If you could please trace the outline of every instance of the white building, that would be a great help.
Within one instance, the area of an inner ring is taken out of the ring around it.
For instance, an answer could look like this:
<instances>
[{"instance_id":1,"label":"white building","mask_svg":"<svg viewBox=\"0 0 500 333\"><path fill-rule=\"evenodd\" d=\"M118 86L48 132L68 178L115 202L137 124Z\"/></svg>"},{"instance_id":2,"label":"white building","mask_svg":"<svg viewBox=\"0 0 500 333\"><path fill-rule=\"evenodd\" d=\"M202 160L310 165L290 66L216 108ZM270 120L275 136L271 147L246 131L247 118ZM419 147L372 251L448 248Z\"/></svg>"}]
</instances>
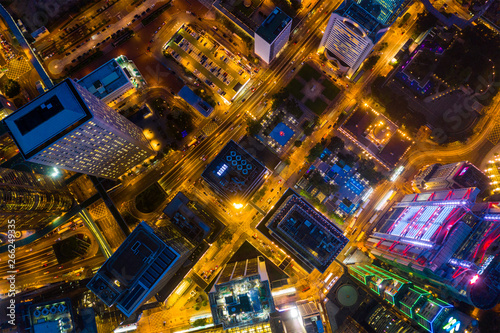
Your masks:
<instances>
[{"instance_id":1,"label":"white building","mask_svg":"<svg viewBox=\"0 0 500 333\"><path fill-rule=\"evenodd\" d=\"M107 178L115 179L148 157L155 154L142 132L140 128L115 111L85 89L69 78L62 82L23 107L8 117L4 121L10 133L23 156L27 161L56 167L76 172Z\"/></svg>"},{"instance_id":2,"label":"white building","mask_svg":"<svg viewBox=\"0 0 500 333\"><path fill-rule=\"evenodd\" d=\"M325 56L330 60L335 61L343 71L350 75L356 71L372 50L374 45L367 33L360 25L346 17L333 13L329 21L326 29L321 41L320 48L320 52L324 52Z\"/></svg>"},{"instance_id":3,"label":"white building","mask_svg":"<svg viewBox=\"0 0 500 333\"><path fill-rule=\"evenodd\" d=\"M110 104L118 102L135 91L135 89L141 87L145 82L142 76L132 61L122 55L116 58L110 60L89 74L76 82L85 88L95 96L104 102Z\"/></svg>"},{"instance_id":4,"label":"white building","mask_svg":"<svg viewBox=\"0 0 500 333\"><path fill-rule=\"evenodd\" d=\"M291 30L292 19L277 6L273 11L264 21L260 27L256 30L254 38L255 39L254 48L255 54L268 64L272 61L285 45L288 42Z\"/></svg>"}]
</instances>

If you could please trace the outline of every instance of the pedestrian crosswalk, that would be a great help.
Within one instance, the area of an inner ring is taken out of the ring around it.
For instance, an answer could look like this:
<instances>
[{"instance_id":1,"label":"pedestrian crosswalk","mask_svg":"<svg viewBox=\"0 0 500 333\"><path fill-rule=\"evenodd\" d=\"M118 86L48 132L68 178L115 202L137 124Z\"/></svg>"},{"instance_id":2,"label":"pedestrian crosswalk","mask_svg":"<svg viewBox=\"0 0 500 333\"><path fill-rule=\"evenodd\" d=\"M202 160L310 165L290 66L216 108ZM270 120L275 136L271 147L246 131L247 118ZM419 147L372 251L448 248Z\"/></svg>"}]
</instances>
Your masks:
<instances>
[{"instance_id":1,"label":"pedestrian crosswalk","mask_svg":"<svg viewBox=\"0 0 500 333\"><path fill-rule=\"evenodd\" d=\"M18 58L10 60L2 69L1 67L1 71L4 72L8 79L16 80L23 75L31 70L32 68L31 64L23 57L19 58Z\"/></svg>"}]
</instances>

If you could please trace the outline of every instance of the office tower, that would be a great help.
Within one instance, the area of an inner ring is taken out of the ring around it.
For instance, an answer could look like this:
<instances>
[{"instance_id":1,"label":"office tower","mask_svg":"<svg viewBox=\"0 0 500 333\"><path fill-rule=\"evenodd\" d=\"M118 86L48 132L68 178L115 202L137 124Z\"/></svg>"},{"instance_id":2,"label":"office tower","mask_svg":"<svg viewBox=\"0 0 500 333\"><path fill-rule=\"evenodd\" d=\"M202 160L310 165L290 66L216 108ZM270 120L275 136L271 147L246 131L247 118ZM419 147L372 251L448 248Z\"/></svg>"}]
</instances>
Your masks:
<instances>
[{"instance_id":1,"label":"office tower","mask_svg":"<svg viewBox=\"0 0 500 333\"><path fill-rule=\"evenodd\" d=\"M110 103L117 102L134 92L136 88L140 87L144 84L144 80L133 62L122 55L114 59L110 60L81 79L76 82L85 88L96 97L106 103Z\"/></svg>"},{"instance_id":2,"label":"office tower","mask_svg":"<svg viewBox=\"0 0 500 333\"><path fill-rule=\"evenodd\" d=\"M448 189L453 189L475 187L482 191L480 192L486 191L489 187L489 179L484 173L471 163L464 161L460 162L443 165L439 164L432 164L421 170L415 177L413 183L416 188L422 191L434 191Z\"/></svg>"},{"instance_id":3,"label":"office tower","mask_svg":"<svg viewBox=\"0 0 500 333\"><path fill-rule=\"evenodd\" d=\"M8 220L13 219L16 221L16 229L20 231L28 229L39 229L45 226L45 223L39 223L45 217L54 216L67 211L72 207L73 201L72 197L68 190L58 181L47 176L15 170L0 168L0 230L7 231Z\"/></svg>"},{"instance_id":4,"label":"office tower","mask_svg":"<svg viewBox=\"0 0 500 333\"><path fill-rule=\"evenodd\" d=\"M115 179L154 153L140 128L119 114L71 79L66 79L45 93L24 106L4 120L10 133L24 158L28 161L105 178Z\"/></svg>"},{"instance_id":5,"label":"office tower","mask_svg":"<svg viewBox=\"0 0 500 333\"><path fill-rule=\"evenodd\" d=\"M368 318L367 323L375 332L392 333L419 333L416 329L412 328L410 324L401 319L384 306L378 305L373 311Z\"/></svg>"},{"instance_id":6,"label":"office tower","mask_svg":"<svg viewBox=\"0 0 500 333\"><path fill-rule=\"evenodd\" d=\"M119 310L128 317L144 303L163 288L180 268L193 250L193 245L174 234L166 233L152 228L145 222L141 222L127 238L112 256L107 260L88 284L87 287L93 292L108 306L116 305Z\"/></svg>"},{"instance_id":7,"label":"office tower","mask_svg":"<svg viewBox=\"0 0 500 333\"><path fill-rule=\"evenodd\" d=\"M484 281L500 281L500 266L495 258L495 242L499 238L500 230L495 227L500 219L500 210L497 203L474 203L479 190L472 188L408 194L401 201L394 204L391 211L382 217L376 231L371 234L365 244L374 256L392 266L421 284L431 284L450 296L485 310L497 304L500 299L500 287L496 283L484 283Z\"/></svg>"},{"instance_id":8,"label":"office tower","mask_svg":"<svg viewBox=\"0 0 500 333\"><path fill-rule=\"evenodd\" d=\"M477 324L471 317L459 311L452 305L434 296L429 292L396 274L371 264L356 264L347 266L350 275L373 294L385 300L386 304L399 310L400 317L404 317L427 332L451 332L451 329L455 328L454 332L476 332ZM377 332L414 332L409 325L400 320L386 308L385 310L379 309L371 313L367 321L368 325ZM380 298L379 303L383 303Z\"/></svg>"},{"instance_id":9,"label":"office tower","mask_svg":"<svg viewBox=\"0 0 500 333\"><path fill-rule=\"evenodd\" d=\"M256 31L254 36L255 40L254 49L255 54L259 56L262 60L268 64L274 59L288 41L290 35L292 22L292 18L282 11L280 8L276 7L273 11L264 21Z\"/></svg>"},{"instance_id":10,"label":"office tower","mask_svg":"<svg viewBox=\"0 0 500 333\"><path fill-rule=\"evenodd\" d=\"M219 153L203 172L202 177L212 189L224 199L230 203L238 206L246 203L265 180L265 176L268 172L267 168L259 161L235 142L232 139Z\"/></svg>"},{"instance_id":11,"label":"office tower","mask_svg":"<svg viewBox=\"0 0 500 333\"><path fill-rule=\"evenodd\" d=\"M264 225L272 238L291 252L306 270L311 271L315 268L322 273L327 269L349 241L338 227L293 190L288 189L283 195L275 206L262 221L259 226Z\"/></svg>"},{"instance_id":12,"label":"office tower","mask_svg":"<svg viewBox=\"0 0 500 333\"><path fill-rule=\"evenodd\" d=\"M270 315L276 311L271 293L270 285L264 259L262 258L255 258L242 261L229 263L224 266L214 285L208 295L214 323L216 325L222 324L224 330L260 324L269 323L270 319Z\"/></svg>"},{"instance_id":13,"label":"office tower","mask_svg":"<svg viewBox=\"0 0 500 333\"><path fill-rule=\"evenodd\" d=\"M356 71L372 50L374 45L378 42L392 24L403 11L409 1L405 0L385 1L387 0L345 0L331 16L324 34L321 41L319 51L324 53L328 59L336 62L341 70L346 72L349 77Z\"/></svg>"},{"instance_id":14,"label":"office tower","mask_svg":"<svg viewBox=\"0 0 500 333\"><path fill-rule=\"evenodd\" d=\"M215 219L204 214L199 213L203 213L197 203L192 201L181 192L178 192L174 198L168 204L163 211L170 220L173 225L179 230L179 232L191 242L197 244L203 241L212 231L210 224Z\"/></svg>"}]
</instances>

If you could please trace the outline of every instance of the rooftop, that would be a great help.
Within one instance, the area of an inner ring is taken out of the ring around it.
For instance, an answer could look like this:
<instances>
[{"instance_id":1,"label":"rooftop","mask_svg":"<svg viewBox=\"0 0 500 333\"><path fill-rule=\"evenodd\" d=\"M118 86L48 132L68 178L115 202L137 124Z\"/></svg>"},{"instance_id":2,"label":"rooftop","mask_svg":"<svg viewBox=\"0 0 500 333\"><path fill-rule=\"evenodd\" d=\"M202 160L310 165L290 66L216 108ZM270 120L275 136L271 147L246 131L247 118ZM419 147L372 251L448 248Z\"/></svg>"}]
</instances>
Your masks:
<instances>
[{"instance_id":1,"label":"rooftop","mask_svg":"<svg viewBox=\"0 0 500 333\"><path fill-rule=\"evenodd\" d=\"M284 246L298 255L306 265L312 265L321 272L325 271L349 241L335 224L318 211L304 199L291 189L288 189L277 204L278 209L271 216L266 223L266 227L270 230L272 235Z\"/></svg>"},{"instance_id":2,"label":"rooftop","mask_svg":"<svg viewBox=\"0 0 500 333\"><path fill-rule=\"evenodd\" d=\"M222 324L224 329L247 326L269 321L271 313L276 312L264 261L260 261L258 257L242 261L229 263L225 265L216 282L209 294L210 305L215 324Z\"/></svg>"},{"instance_id":3,"label":"rooftop","mask_svg":"<svg viewBox=\"0 0 500 333\"><path fill-rule=\"evenodd\" d=\"M187 86L184 86L178 93L179 97L180 97L193 107L204 116L206 117L210 116L211 112L215 109L195 93Z\"/></svg>"},{"instance_id":4,"label":"rooftop","mask_svg":"<svg viewBox=\"0 0 500 333\"><path fill-rule=\"evenodd\" d=\"M70 79L66 79L45 93L41 95L6 118L4 120L18 148L25 158L29 158L50 145L54 143L80 125L92 118L92 115L81 96L77 91L74 81Z\"/></svg>"},{"instance_id":5,"label":"rooftop","mask_svg":"<svg viewBox=\"0 0 500 333\"><path fill-rule=\"evenodd\" d=\"M256 31L256 35L257 34L264 39L267 43L272 43L276 38L288 24L292 19L277 6L273 11L264 21L261 25Z\"/></svg>"},{"instance_id":6,"label":"rooftop","mask_svg":"<svg viewBox=\"0 0 500 333\"><path fill-rule=\"evenodd\" d=\"M191 241L195 243L199 243L210 233L211 229L188 205L191 201L182 192L178 192L174 198L169 203L163 211L170 219L171 223L176 226L183 235Z\"/></svg>"},{"instance_id":7,"label":"rooftop","mask_svg":"<svg viewBox=\"0 0 500 333\"><path fill-rule=\"evenodd\" d=\"M176 250L165 243L146 222L141 222L99 270L87 286L93 292L105 303L110 306L116 303L119 309L128 316L143 302L151 291L162 279L173 264L181 257Z\"/></svg>"},{"instance_id":8,"label":"rooftop","mask_svg":"<svg viewBox=\"0 0 500 333\"><path fill-rule=\"evenodd\" d=\"M267 170L259 161L235 142L231 140L219 153L207 167L202 175L203 179L220 195L224 198L230 201L238 200L247 201L261 183Z\"/></svg>"},{"instance_id":9,"label":"rooftop","mask_svg":"<svg viewBox=\"0 0 500 333\"><path fill-rule=\"evenodd\" d=\"M406 0L345 0L338 8L335 12L345 17L348 17L362 26L368 33L373 40L378 40L381 36L377 36L378 32L387 26L391 25L397 18L405 7L408 1Z\"/></svg>"},{"instance_id":10,"label":"rooftop","mask_svg":"<svg viewBox=\"0 0 500 333\"><path fill-rule=\"evenodd\" d=\"M129 77L131 74L126 72L126 69L121 67L116 59L112 59L107 62L89 74L77 81L82 86L99 99L102 99L113 92L126 85L130 82Z\"/></svg>"},{"instance_id":11,"label":"rooftop","mask_svg":"<svg viewBox=\"0 0 500 333\"><path fill-rule=\"evenodd\" d=\"M293 137L294 133L294 131L282 122L281 122L271 131L270 136L271 137L282 146L285 146L289 140Z\"/></svg>"},{"instance_id":12,"label":"rooftop","mask_svg":"<svg viewBox=\"0 0 500 333\"><path fill-rule=\"evenodd\" d=\"M385 168L390 169L394 167L412 144L412 140L405 134L399 130L397 125L383 115L368 107L358 107L340 127L339 131L345 135L351 140L357 141L362 148L376 158L377 161L382 164Z\"/></svg>"}]
</instances>

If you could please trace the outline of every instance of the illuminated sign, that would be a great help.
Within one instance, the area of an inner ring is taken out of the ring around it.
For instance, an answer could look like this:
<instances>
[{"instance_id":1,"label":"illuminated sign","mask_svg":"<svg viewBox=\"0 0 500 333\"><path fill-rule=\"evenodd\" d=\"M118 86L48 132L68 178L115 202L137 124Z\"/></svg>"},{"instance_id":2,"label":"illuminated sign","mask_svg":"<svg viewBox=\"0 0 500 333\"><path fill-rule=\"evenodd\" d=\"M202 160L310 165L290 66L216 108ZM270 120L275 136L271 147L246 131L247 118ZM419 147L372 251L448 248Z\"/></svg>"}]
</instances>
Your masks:
<instances>
[{"instance_id":1,"label":"illuminated sign","mask_svg":"<svg viewBox=\"0 0 500 333\"><path fill-rule=\"evenodd\" d=\"M477 274L478 275L482 275L487 267L488 267L494 258L493 254L492 256L491 254L485 261L478 271Z\"/></svg>"},{"instance_id":2,"label":"illuminated sign","mask_svg":"<svg viewBox=\"0 0 500 333\"><path fill-rule=\"evenodd\" d=\"M455 333L459 332L461 324L461 322L457 319L453 317L449 317L448 321L447 322L443 327L443 328L446 332Z\"/></svg>"},{"instance_id":3,"label":"illuminated sign","mask_svg":"<svg viewBox=\"0 0 500 333\"><path fill-rule=\"evenodd\" d=\"M221 177L224 173L227 170L228 166L227 164L223 164L216 173L217 175L217 176Z\"/></svg>"},{"instance_id":4,"label":"illuminated sign","mask_svg":"<svg viewBox=\"0 0 500 333\"><path fill-rule=\"evenodd\" d=\"M468 167L464 167L461 171L458 176L462 176L468 169L470 167L466 166Z\"/></svg>"},{"instance_id":5,"label":"illuminated sign","mask_svg":"<svg viewBox=\"0 0 500 333\"><path fill-rule=\"evenodd\" d=\"M479 277L479 275L477 274L475 275L473 275L475 276L471 279L470 284L475 284L477 281Z\"/></svg>"}]
</instances>

